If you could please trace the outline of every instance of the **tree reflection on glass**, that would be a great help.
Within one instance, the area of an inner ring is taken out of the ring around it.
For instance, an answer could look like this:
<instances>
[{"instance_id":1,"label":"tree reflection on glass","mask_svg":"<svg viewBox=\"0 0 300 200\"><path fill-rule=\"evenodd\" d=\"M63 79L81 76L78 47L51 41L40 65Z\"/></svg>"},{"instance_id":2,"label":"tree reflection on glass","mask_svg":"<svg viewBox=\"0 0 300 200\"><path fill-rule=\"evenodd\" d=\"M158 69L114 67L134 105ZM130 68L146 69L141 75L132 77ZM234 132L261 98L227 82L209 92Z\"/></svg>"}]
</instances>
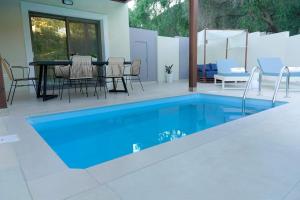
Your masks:
<instances>
[{"instance_id":1,"label":"tree reflection on glass","mask_svg":"<svg viewBox=\"0 0 300 200\"><path fill-rule=\"evenodd\" d=\"M48 60L63 59L67 59L67 52L66 29L65 20L40 17L31 17L32 40L32 44L35 60Z\"/></svg>"}]
</instances>

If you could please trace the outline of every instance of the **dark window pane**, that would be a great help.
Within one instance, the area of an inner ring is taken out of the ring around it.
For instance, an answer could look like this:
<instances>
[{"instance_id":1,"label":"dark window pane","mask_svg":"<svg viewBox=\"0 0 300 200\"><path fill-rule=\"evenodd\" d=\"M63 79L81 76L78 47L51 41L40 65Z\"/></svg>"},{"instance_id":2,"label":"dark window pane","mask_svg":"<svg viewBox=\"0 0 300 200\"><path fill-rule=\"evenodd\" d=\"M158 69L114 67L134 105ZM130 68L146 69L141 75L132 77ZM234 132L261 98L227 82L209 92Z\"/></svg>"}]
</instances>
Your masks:
<instances>
[{"instance_id":1,"label":"dark window pane","mask_svg":"<svg viewBox=\"0 0 300 200\"><path fill-rule=\"evenodd\" d=\"M70 54L89 55L98 58L98 53L97 32L97 25L83 22L73 22L73 21L69 23L70 34L69 38L69 42Z\"/></svg>"},{"instance_id":2,"label":"dark window pane","mask_svg":"<svg viewBox=\"0 0 300 200\"><path fill-rule=\"evenodd\" d=\"M65 21L63 20L49 18L39 17L31 17L32 31L32 44L34 55L35 60L44 60L67 59L67 49L66 34L66 30Z\"/></svg>"},{"instance_id":3,"label":"dark window pane","mask_svg":"<svg viewBox=\"0 0 300 200\"><path fill-rule=\"evenodd\" d=\"M96 28L98 27L94 24L86 24L87 28L87 44L90 48L89 51L90 55L92 55L94 57L98 57L98 46L97 37L97 33Z\"/></svg>"}]
</instances>

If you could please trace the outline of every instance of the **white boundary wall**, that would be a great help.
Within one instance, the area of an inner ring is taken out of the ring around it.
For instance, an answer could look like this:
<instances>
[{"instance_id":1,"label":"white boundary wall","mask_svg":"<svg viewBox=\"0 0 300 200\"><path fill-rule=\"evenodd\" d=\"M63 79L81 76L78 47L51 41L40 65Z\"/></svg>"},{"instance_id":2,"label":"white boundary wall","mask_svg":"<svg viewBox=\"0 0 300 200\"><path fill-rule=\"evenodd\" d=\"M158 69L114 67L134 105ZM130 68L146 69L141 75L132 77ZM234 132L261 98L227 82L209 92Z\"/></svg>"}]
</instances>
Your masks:
<instances>
[{"instance_id":1,"label":"white boundary wall","mask_svg":"<svg viewBox=\"0 0 300 200\"><path fill-rule=\"evenodd\" d=\"M158 73L157 78L158 82L165 82L165 65L169 65L173 64L173 80L179 80L179 38L177 38L158 36L157 41L157 68L158 66L157 73Z\"/></svg>"},{"instance_id":2,"label":"white boundary wall","mask_svg":"<svg viewBox=\"0 0 300 200\"><path fill-rule=\"evenodd\" d=\"M258 58L263 57L278 57L282 59L283 63L285 63L286 48L287 42L289 38L289 32L282 32L280 33L265 35L258 37L251 37L249 38L248 59L248 66L247 70L251 70L253 67L258 65L257 60Z\"/></svg>"},{"instance_id":3,"label":"white boundary wall","mask_svg":"<svg viewBox=\"0 0 300 200\"><path fill-rule=\"evenodd\" d=\"M257 59L261 57L280 57L285 65L289 66L293 66L300 67L300 58L299 54L300 50L300 35L289 36L289 32L283 32L272 34L267 34L260 32L255 32L253 33L249 33L248 38L248 53L247 70L250 71L253 67L258 65ZM207 47L206 63L216 63L217 60L225 58L226 42L225 40L216 40L218 41L208 42ZM244 66L245 51L245 47L230 47L229 44L228 54L228 58L232 58L236 60L241 66ZM204 60L203 57L204 48L202 44L198 48L198 59L197 57L198 64L202 64Z\"/></svg>"},{"instance_id":4,"label":"white boundary wall","mask_svg":"<svg viewBox=\"0 0 300 200\"><path fill-rule=\"evenodd\" d=\"M254 32L248 34L248 51L247 70L250 71L253 67L258 66L257 59L261 57L277 57L281 58L284 64L291 67L300 67L300 35L289 36L289 32L283 32L272 34L267 34L263 32ZM179 80L179 43L178 38L175 38L158 36L157 45L157 52L158 82L165 82L165 75L164 66L174 64L173 71L173 80ZM220 40L222 39L208 42L207 47L206 63L216 63L217 60L225 58L226 46L226 40ZM228 54L228 58L233 58L243 67L245 63L245 49L242 45L240 46L236 45L231 47L229 43ZM203 56L204 48L203 44L198 45L197 60L197 64L203 64ZM274 80L271 78L265 78L265 80ZM242 41L241 39L237 38L238 40Z\"/></svg>"},{"instance_id":5,"label":"white boundary wall","mask_svg":"<svg viewBox=\"0 0 300 200\"><path fill-rule=\"evenodd\" d=\"M291 67L300 67L300 35L296 35L288 38L286 45L285 54L284 64Z\"/></svg>"}]
</instances>

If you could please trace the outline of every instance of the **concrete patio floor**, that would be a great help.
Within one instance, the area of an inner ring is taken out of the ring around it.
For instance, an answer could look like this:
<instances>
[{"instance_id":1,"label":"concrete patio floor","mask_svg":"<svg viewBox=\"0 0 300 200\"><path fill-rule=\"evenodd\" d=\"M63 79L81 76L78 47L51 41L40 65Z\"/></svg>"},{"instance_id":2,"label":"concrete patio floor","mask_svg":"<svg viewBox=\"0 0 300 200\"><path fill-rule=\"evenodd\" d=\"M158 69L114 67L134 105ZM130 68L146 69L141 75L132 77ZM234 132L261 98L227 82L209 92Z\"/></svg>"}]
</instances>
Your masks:
<instances>
[{"instance_id":1,"label":"concrete patio floor","mask_svg":"<svg viewBox=\"0 0 300 200\"><path fill-rule=\"evenodd\" d=\"M0 135L17 134L21 140L13 143L0 144L0 200L64 200L142 200L197 200L201 199L210 200L300 200L300 92L290 92L290 98L283 98L284 92L280 91L277 99L290 102L278 107L202 131L200 134L193 134L175 141L166 143L83 170L69 169L26 121L27 116L123 103L178 95L189 94L187 82L183 81L169 84L145 83L145 92L142 92L138 84L134 85L134 90L130 92L130 97L125 94L109 94L107 99L102 95L98 101L93 95L87 98L83 95L72 95L72 101L69 105L67 95L62 100L56 99L45 102L35 99L34 95L25 94L17 91L14 104L7 109L0 111ZM198 92L221 95L242 96L243 90L224 90L212 84L198 84ZM255 90L249 93L249 97L256 98L270 99L272 95L272 87L264 86L262 96L257 96Z\"/></svg>"}]
</instances>

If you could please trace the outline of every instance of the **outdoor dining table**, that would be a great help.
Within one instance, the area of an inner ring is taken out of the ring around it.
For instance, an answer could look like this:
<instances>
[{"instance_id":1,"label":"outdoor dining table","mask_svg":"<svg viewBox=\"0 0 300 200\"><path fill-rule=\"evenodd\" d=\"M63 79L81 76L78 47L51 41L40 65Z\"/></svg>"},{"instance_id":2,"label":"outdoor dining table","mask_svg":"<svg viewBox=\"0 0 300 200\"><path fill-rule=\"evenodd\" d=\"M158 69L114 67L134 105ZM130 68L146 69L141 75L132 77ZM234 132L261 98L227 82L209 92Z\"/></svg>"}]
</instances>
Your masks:
<instances>
[{"instance_id":1,"label":"outdoor dining table","mask_svg":"<svg viewBox=\"0 0 300 200\"><path fill-rule=\"evenodd\" d=\"M37 86L37 90L36 92L37 98L42 98L44 102L45 101L58 97L58 95L56 94L47 94L47 76L48 68L51 66L63 66L72 65L72 61L71 60L51 61L42 60L40 61L34 61L29 63L29 65L35 66L39 67L39 73ZM127 87L125 82L124 77L121 77L124 88L124 90L119 90L116 88L116 84L113 84L113 89L109 90L109 92L123 92L128 93ZM103 66L108 64L108 62L106 61L92 61L92 64L98 66L99 68ZM125 61L123 64L128 65L132 63L129 61ZM115 83L115 78L112 78L114 83ZM42 86L42 81L43 83L43 89ZM41 95L41 90L43 91Z\"/></svg>"}]
</instances>

